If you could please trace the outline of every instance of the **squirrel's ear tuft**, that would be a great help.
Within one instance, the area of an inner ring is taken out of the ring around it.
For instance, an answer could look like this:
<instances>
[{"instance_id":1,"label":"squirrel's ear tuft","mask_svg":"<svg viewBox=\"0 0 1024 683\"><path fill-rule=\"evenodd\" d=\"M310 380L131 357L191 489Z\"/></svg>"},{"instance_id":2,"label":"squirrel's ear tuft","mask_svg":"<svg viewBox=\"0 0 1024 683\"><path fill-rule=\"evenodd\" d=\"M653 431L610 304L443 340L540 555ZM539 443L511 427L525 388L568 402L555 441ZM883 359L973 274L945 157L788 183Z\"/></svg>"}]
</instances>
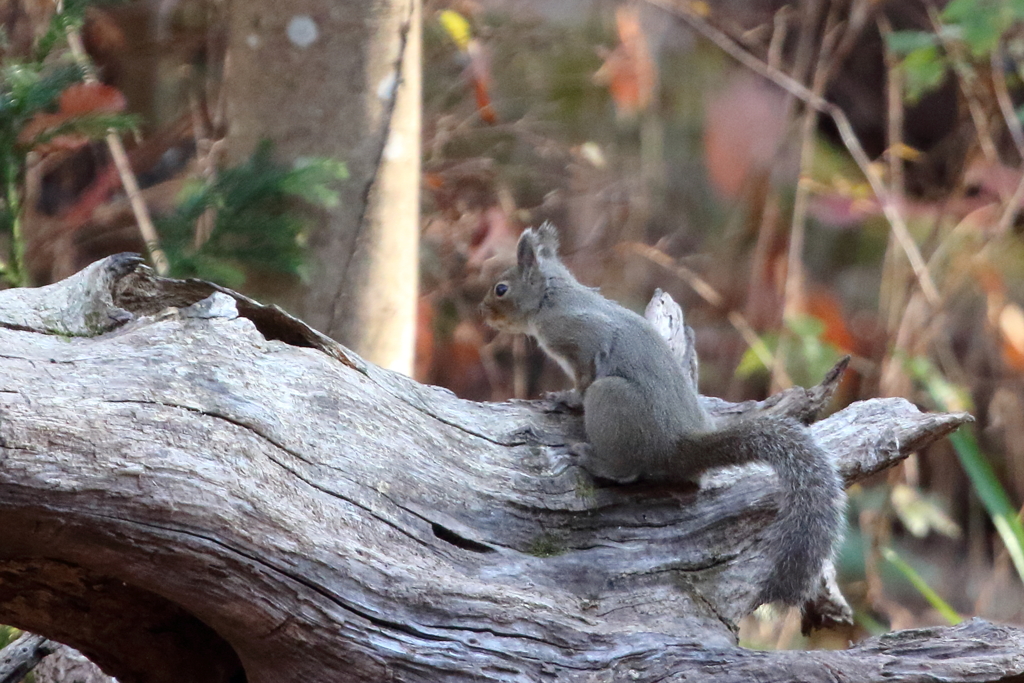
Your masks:
<instances>
[{"instance_id":1,"label":"squirrel's ear tuft","mask_svg":"<svg viewBox=\"0 0 1024 683\"><path fill-rule=\"evenodd\" d=\"M536 266L538 259L538 246L537 235L533 229L527 228L521 235L517 247L517 264L521 271Z\"/></svg>"},{"instance_id":2,"label":"squirrel's ear tuft","mask_svg":"<svg viewBox=\"0 0 1024 683\"><path fill-rule=\"evenodd\" d=\"M554 224L549 221L545 221L540 227L536 229L537 242L543 251L542 255L548 257L553 258L557 257L559 245L559 240L557 230Z\"/></svg>"}]
</instances>

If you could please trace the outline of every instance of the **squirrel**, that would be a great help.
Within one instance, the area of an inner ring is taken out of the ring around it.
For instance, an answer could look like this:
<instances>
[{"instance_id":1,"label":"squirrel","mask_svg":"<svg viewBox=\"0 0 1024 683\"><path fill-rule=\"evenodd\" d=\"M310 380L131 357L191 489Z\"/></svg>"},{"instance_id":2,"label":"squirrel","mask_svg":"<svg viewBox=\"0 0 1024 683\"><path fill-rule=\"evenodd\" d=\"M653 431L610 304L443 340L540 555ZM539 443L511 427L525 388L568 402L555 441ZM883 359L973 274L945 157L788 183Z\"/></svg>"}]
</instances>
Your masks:
<instances>
[{"instance_id":1,"label":"squirrel","mask_svg":"<svg viewBox=\"0 0 1024 683\"><path fill-rule=\"evenodd\" d=\"M582 399L585 432L589 443L579 454L579 464L593 476L622 484L636 482L679 483L695 481L704 470L761 461L775 469L783 489L780 510L768 532L768 551L773 565L757 592L757 604L778 602L795 606L810 598L825 561L831 559L842 532L845 491L836 467L801 422L788 417L761 416L715 425L699 402L694 368L685 369L653 326L644 318L579 283L558 257L558 237L554 226L545 222L540 228L524 230L517 244L516 264L503 273L484 298L481 308L486 324L500 331L531 335L574 381L577 399Z\"/></svg>"}]
</instances>

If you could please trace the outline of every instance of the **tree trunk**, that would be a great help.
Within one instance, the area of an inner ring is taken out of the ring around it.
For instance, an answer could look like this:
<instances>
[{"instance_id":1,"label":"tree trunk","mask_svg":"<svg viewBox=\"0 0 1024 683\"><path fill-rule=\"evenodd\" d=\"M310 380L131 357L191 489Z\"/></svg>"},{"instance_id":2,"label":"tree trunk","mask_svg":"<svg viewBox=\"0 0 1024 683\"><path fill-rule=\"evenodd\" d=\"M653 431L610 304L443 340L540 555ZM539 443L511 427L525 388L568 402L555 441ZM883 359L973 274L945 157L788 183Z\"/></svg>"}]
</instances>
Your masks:
<instances>
[{"instance_id":1,"label":"tree trunk","mask_svg":"<svg viewBox=\"0 0 1024 683\"><path fill-rule=\"evenodd\" d=\"M236 164L247 158L263 138L274 142L277 156L286 163L317 155L345 161L351 177L341 185L341 205L323 211L321 226L310 236L310 285L282 295L281 300L316 328L354 348L374 363L410 374L412 366L418 275L420 116L420 0L297 0L285 3L274 0L251 0L231 4L228 53L225 69L229 160Z\"/></svg>"},{"instance_id":2,"label":"tree trunk","mask_svg":"<svg viewBox=\"0 0 1024 683\"><path fill-rule=\"evenodd\" d=\"M758 467L718 471L690 489L599 485L575 466L566 446L581 438L581 418L555 412L547 402L473 403L373 366L288 315L211 284L157 279L132 256L107 259L52 287L0 293L0 620L73 645L123 683L179 681L250 682L631 680L800 681L992 681L1024 675L1024 632L975 620L957 627L888 634L841 652L755 652L736 647L735 621L750 610L758 579L767 569L763 535L775 512L776 488L770 474ZM856 403L810 428L851 483L879 471L971 419L966 414L923 414L902 398ZM705 400L714 414L772 412L810 418L825 402L838 382L840 367L817 388L786 392L758 405ZM842 598L825 592L807 611L812 618L843 612ZM673 312L654 306L672 335Z\"/></svg>"}]
</instances>

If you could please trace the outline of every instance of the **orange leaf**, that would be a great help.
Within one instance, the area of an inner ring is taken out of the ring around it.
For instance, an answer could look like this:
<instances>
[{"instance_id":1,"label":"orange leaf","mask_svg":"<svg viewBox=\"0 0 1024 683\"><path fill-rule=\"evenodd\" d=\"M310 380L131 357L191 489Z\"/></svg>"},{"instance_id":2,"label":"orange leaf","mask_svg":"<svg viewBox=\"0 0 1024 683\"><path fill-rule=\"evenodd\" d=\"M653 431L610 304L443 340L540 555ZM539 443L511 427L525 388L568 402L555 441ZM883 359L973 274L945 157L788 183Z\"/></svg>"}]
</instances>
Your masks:
<instances>
[{"instance_id":1,"label":"orange leaf","mask_svg":"<svg viewBox=\"0 0 1024 683\"><path fill-rule=\"evenodd\" d=\"M808 313L824 323L825 327L823 339L831 343L843 351L850 352L854 351L856 347L856 342L846 323L840 300L830 292L819 290L808 292L806 300L806 309Z\"/></svg>"},{"instance_id":2,"label":"orange leaf","mask_svg":"<svg viewBox=\"0 0 1024 683\"><path fill-rule=\"evenodd\" d=\"M127 41L123 32L117 22L111 14L94 6L88 6L86 10L86 22L83 28L83 38L85 42L87 52L91 55L112 55L125 49Z\"/></svg>"},{"instance_id":3,"label":"orange leaf","mask_svg":"<svg viewBox=\"0 0 1024 683\"><path fill-rule=\"evenodd\" d=\"M430 372L434 365L436 344L435 335L435 313L433 305L429 297L424 296L419 299L417 307L416 333L414 371L414 378L418 381L426 383L431 380Z\"/></svg>"},{"instance_id":4,"label":"orange leaf","mask_svg":"<svg viewBox=\"0 0 1024 683\"><path fill-rule=\"evenodd\" d=\"M608 87L619 117L629 117L647 108L653 99L657 81L657 68L652 58L635 8L620 6L616 11L616 21L620 44L607 57L604 63L593 77L594 82Z\"/></svg>"},{"instance_id":5,"label":"orange leaf","mask_svg":"<svg viewBox=\"0 0 1024 683\"><path fill-rule=\"evenodd\" d=\"M444 177L442 174L434 172L423 172L423 180L424 186L431 190L439 190L444 186L445 182Z\"/></svg>"},{"instance_id":6,"label":"orange leaf","mask_svg":"<svg viewBox=\"0 0 1024 683\"><path fill-rule=\"evenodd\" d=\"M62 218L69 230L74 230L82 226L90 220L94 210L104 202L121 184L121 180L115 166L110 162L104 169L97 173L92 183L81 192L73 205L69 207L62 213Z\"/></svg>"},{"instance_id":7,"label":"orange leaf","mask_svg":"<svg viewBox=\"0 0 1024 683\"><path fill-rule=\"evenodd\" d=\"M487 84L479 80L474 80L474 92L479 115L484 122L492 125L497 123L497 116L490 100Z\"/></svg>"},{"instance_id":8,"label":"orange leaf","mask_svg":"<svg viewBox=\"0 0 1024 683\"><path fill-rule=\"evenodd\" d=\"M1004 306L998 317L998 324L1002 337L1002 352L1004 361L1015 370L1024 370L1024 311L1016 303L1010 303Z\"/></svg>"},{"instance_id":9,"label":"orange leaf","mask_svg":"<svg viewBox=\"0 0 1024 683\"><path fill-rule=\"evenodd\" d=\"M91 113L114 113L122 111L126 108L126 101L124 95L116 88L100 83L81 83L71 85L61 93L59 100L59 109L61 113L79 115Z\"/></svg>"},{"instance_id":10,"label":"orange leaf","mask_svg":"<svg viewBox=\"0 0 1024 683\"><path fill-rule=\"evenodd\" d=\"M467 52L470 59L468 70L468 76L473 87L478 112L484 122L492 125L497 123L497 116L491 102L490 95L491 75L487 56L483 48L475 38L469 41Z\"/></svg>"},{"instance_id":11,"label":"orange leaf","mask_svg":"<svg viewBox=\"0 0 1024 683\"><path fill-rule=\"evenodd\" d=\"M986 294L990 298L995 297L997 301L1002 301L1005 297L1008 289L1005 281L1001 273L996 269L982 263L976 263L972 271L980 287Z\"/></svg>"}]
</instances>

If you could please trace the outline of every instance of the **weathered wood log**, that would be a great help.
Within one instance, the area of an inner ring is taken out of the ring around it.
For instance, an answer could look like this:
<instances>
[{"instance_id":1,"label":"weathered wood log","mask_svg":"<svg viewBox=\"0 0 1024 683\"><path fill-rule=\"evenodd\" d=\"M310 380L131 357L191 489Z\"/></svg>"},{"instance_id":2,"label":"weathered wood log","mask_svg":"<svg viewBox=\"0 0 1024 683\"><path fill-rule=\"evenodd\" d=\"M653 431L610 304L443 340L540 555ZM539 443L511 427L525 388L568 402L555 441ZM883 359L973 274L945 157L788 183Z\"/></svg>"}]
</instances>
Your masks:
<instances>
[{"instance_id":1,"label":"weathered wood log","mask_svg":"<svg viewBox=\"0 0 1024 683\"><path fill-rule=\"evenodd\" d=\"M459 681L750 680L754 670L760 680L916 680L994 680L1024 674L1020 631L977 621L952 629L891 634L843 652L763 653L736 648L735 621L747 612L766 563L761 540L774 512L775 482L767 470L755 467L716 472L688 490L600 486L574 465L567 446L583 437L580 417L553 412L547 402L473 403L375 367L280 311L210 284L156 278L132 256L110 258L53 287L0 293L0 620L74 646L122 681ZM970 419L966 414L924 414L902 399L862 401L811 426L850 483L885 468ZM820 387L738 407L708 399L716 413L769 410L810 418L834 389L839 370Z\"/></svg>"},{"instance_id":2,"label":"weathered wood log","mask_svg":"<svg viewBox=\"0 0 1024 683\"><path fill-rule=\"evenodd\" d=\"M45 657L52 653L56 644L42 636L36 634L24 633L0 651L0 683L18 683Z\"/></svg>"},{"instance_id":3,"label":"weathered wood log","mask_svg":"<svg viewBox=\"0 0 1024 683\"><path fill-rule=\"evenodd\" d=\"M116 679L106 675L92 662L86 658L81 653L66 645L54 643L54 651L48 655L33 669L34 683L117 683Z\"/></svg>"}]
</instances>

